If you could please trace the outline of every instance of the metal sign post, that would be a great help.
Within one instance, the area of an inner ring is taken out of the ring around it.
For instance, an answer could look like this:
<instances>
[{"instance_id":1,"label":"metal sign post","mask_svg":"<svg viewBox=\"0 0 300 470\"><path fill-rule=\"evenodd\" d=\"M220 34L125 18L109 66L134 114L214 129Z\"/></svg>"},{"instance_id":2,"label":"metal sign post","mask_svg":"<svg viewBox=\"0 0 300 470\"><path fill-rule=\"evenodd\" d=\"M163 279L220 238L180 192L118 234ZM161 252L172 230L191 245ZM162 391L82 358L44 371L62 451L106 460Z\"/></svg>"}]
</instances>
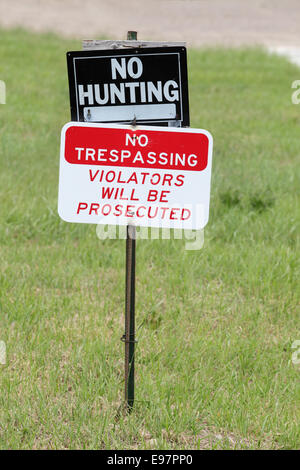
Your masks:
<instances>
[{"instance_id":1,"label":"metal sign post","mask_svg":"<svg viewBox=\"0 0 300 470\"><path fill-rule=\"evenodd\" d=\"M129 412L131 411L134 403L134 390L135 380L134 371L135 337L135 275L136 253L136 231L134 225L128 225L127 228L126 251L126 275L125 298L125 369L125 401ZM137 40L137 32L133 31L128 31L127 38L129 40Z\"/></svg>"},{"instance_id":2,"label":"metal sign post","mask_svg":"<svg viewBox=\"0 0 300 470\"><path fill-rule=\"evenodd\" d=\"M136 231L134 225L128 225L127 228L126 251L126 276L125 299L125 333L124 337L125 347L125 400L128 411L131 411L134 403L134 372L135 336L135 275L136 253L136 239L135 241Z\"/></svg>"}]
</instances>

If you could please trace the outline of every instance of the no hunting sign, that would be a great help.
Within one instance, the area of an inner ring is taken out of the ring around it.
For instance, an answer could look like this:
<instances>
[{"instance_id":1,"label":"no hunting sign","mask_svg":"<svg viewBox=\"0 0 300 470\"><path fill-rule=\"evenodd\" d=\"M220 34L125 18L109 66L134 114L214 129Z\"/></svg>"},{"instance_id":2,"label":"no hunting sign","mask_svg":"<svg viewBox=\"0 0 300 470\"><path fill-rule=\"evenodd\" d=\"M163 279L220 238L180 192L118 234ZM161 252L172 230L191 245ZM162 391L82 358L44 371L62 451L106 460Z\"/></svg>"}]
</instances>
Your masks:
<instances>
[{"instance_id":1,"label":"no hunting sign","mask_svg":"<svg viewBox=\"0 0 300 470\"><path fill-rule=\"evenodd\" d=\"M185 47L159 47L131 50L118 50L84 51L68 52L67 57L71 110L71 119L75 121L129 123L134 120L141 124L182 127L189 126L189 115L186 52Z\"/></svg>"}]
</instances>

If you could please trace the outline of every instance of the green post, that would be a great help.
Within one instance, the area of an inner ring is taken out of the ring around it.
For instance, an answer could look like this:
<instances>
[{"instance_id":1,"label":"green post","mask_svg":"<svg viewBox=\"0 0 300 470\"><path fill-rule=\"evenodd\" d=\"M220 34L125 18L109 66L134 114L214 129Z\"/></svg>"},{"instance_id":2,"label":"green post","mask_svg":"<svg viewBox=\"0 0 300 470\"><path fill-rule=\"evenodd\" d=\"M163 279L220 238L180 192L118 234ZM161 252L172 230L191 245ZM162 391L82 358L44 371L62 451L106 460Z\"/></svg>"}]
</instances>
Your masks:
<instances>
[{"instance_id":1,"label":"green post","mask_svg":"<svg viewBox=\"0 0 300 470\"><path fill-rule=\"evenodd\" d=\"M137 32L135 31L128 31L127 35L127 39L130 40L137 40Z\"/></svg>"}]
</instances>

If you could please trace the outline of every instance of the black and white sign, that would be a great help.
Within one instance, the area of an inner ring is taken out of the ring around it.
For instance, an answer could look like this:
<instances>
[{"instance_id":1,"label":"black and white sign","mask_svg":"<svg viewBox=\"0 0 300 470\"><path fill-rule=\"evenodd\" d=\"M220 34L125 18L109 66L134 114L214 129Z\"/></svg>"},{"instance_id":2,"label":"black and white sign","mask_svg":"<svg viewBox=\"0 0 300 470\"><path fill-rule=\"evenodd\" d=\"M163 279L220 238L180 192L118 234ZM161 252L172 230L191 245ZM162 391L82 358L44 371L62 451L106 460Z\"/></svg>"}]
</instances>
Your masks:
<instances>
[{"instance_id":1,"label":"black and white sign","mask_svg":"<svg viewBox=\"0 0 300 470\"><path fill-rule=\"evenodd\" d=\"M72 121L119 123L130 123L134 120L141 124L175 127L182 127L189 126L189 112L187 70L186 51L185 47L157 47L119 50L101 50L68 52L67 57Z\"/></svg>"}]
</instances>

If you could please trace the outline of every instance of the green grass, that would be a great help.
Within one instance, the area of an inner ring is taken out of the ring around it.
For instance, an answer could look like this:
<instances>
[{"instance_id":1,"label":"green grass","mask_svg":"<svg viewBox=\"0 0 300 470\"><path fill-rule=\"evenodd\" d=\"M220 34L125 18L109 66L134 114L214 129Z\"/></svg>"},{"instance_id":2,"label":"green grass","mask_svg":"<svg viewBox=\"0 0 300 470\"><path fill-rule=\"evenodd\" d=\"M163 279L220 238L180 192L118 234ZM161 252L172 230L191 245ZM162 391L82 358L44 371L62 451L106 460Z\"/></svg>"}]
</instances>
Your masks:
<instances>
[{"instance_id":1,"label":"green grass","mask_svg":"<svg viewBox=\"0 0 300 470\"><path fill-rule=\"evenodd\" d=\"M298 225L299 152L300 107L291 104L291 82L300 77L300 70L282 58L268 55L259 49L228 50L214 49L189 51L189 69L191 125L209 130L214 137L211 213L202 251L186 251L184 240L142 240L137 242L137 305L138 345L136 355L136 407L130 416L118 413L123 397L123 366L124 344L119 341L123 331L125 242L120 240L98 240L95 226L63 223L57 215L57 195L60 129L69 119L68 91L65 51L81 48L81 43L63 40L51 35L40 36L18 31L0 32L0 78L7 83L7 105L0 105L0 339L7 344L7 364L0 366L0 448L119 448L197 448L300 448L299 366L292 363L292 341L300 339L297 278L299 274Z\"/></svg>"}]
</instances>

